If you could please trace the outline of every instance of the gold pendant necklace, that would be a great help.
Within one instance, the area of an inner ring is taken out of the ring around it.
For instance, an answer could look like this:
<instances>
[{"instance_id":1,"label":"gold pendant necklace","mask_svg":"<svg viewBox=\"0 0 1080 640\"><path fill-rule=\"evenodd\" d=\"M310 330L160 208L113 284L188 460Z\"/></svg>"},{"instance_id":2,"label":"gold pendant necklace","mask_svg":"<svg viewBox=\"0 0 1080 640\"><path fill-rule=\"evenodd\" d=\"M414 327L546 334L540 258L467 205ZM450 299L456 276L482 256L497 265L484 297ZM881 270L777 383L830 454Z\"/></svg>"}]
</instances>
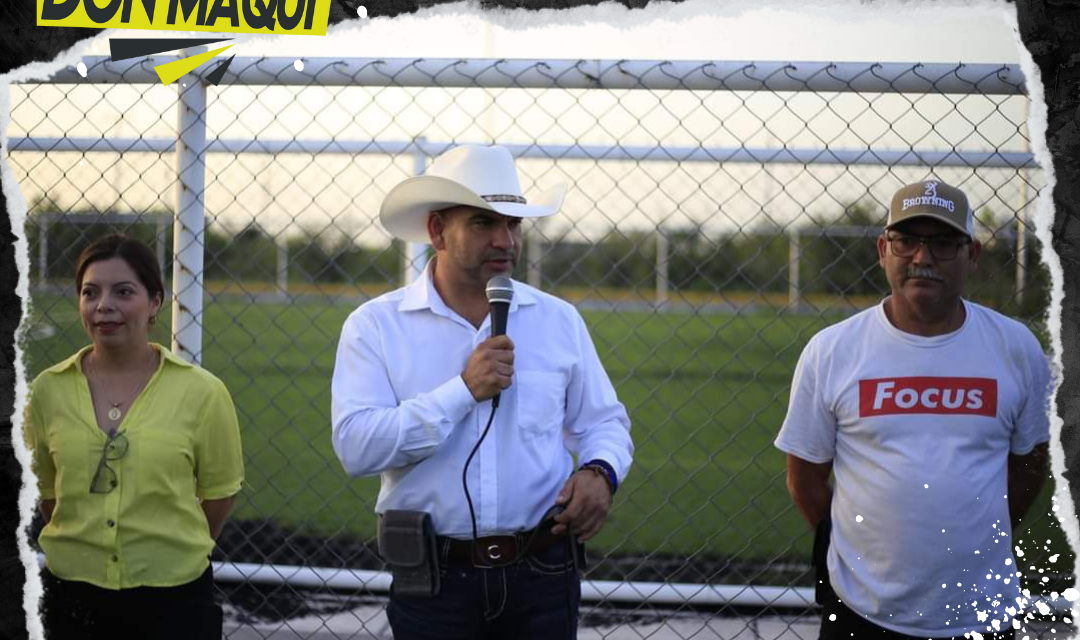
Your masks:
<instances>
[{"instance_id":1,"label":"gold pendant necklace","mask_svg":"<svg viewBox=\"0 0 1080 640\"><path fill-rule=\"evenodd\" d=\"M118 422L123 417L123 412L120 407L125 404L129 403L136 397L145 384L141 380L135 387L131 395L125 400L118 402L113 402L106 398L102 398L112 406L107 412L108 419L114 422ZM148 363L152 364L155 353L151 347L151 357ZM88 357L87 364L91 363Z\"/></svg>"}]
</instances>

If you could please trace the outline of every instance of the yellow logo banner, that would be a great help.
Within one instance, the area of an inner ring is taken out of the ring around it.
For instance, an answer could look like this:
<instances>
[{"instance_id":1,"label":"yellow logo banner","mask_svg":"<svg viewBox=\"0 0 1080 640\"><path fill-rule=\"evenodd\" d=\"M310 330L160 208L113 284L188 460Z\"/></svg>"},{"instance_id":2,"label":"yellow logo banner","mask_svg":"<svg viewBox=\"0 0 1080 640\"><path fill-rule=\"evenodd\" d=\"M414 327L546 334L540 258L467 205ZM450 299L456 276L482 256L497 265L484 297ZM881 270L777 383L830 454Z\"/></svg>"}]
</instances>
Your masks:
<instances>
[{"instance_id":1,"label":"yellow logo banner","mask_svg":"<svg viewBox=\"0 0 1080 640\"><path fill-rule=\"evenodd\" d=\"M247 33L267 33L297 35L326 35L331 0L37 0L37 25L50 26Z\"/></svg>"}]
</instances>

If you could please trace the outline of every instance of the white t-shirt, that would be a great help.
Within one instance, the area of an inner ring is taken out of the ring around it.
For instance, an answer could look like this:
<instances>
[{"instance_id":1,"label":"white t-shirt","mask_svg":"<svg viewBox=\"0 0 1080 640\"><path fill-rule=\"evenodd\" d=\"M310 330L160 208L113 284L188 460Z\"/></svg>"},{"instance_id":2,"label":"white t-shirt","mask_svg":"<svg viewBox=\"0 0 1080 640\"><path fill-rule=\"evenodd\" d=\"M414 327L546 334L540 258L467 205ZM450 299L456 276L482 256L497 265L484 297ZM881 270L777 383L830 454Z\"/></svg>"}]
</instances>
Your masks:
<instances>
[{"instance_id":1,"label":"white t-shirt","mask_svg":"<svg viewBox=\"0 0 1080 640\"><path fill-rule=\"evenodd\" d=\"M1049 367L1038 342L1025 326L985 307L965 301L966 317L961 329L943 336L923 337L901 332L888 321L882 304L821 331L809 341L795 370L788 413L774 445L783 451L813 463L833 462L835 488L831 510L833 526L827 564L833 588L845 604L879 626L900 633L924 637L961 635L966 631L1008 629L1020 595L1006 493L1008 453L1025 454L1049 438Z\"/></svg>"}]
</instances>

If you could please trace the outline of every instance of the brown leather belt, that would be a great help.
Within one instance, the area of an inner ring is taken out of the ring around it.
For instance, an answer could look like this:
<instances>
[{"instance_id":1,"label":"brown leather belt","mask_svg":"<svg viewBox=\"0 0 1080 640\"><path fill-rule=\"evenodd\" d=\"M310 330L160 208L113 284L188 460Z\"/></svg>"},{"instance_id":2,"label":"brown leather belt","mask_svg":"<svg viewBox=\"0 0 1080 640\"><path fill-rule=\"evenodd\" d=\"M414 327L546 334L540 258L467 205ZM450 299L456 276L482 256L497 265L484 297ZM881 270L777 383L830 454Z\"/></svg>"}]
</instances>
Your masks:
<instances>
[{"instance_id":1,"label":"brown leather belt","mask_svg":"<svg viewBox=\"0 0 1080 640\"><path fill-rule=\"evenodd\" d=\"M530 531L517 534L481 537L475 541L441 537L437 537L437 547L440 551L445 550L443 556L448 563L483 568L496 568L508 566L521 560L526 552L541 553L559 545L565 545L567 541L566 536L559 536L548 533L537 533L534 537Z\"/></svg>"}]
</instances>

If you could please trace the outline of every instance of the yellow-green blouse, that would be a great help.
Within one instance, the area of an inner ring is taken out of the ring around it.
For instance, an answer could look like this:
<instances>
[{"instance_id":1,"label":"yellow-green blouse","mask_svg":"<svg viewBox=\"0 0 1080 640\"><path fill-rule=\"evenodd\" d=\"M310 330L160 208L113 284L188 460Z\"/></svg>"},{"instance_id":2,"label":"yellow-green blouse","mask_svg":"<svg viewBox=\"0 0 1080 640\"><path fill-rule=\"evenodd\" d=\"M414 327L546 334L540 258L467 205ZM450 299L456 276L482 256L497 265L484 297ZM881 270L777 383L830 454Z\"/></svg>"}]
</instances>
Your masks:
<instances>
[{"instance_id":1,"label":"yellow-green blouse","mask_svg":"<svg viewBox=\"0 0 1080 640\"><path fill-rule=\"evenodd\" d=\"M230 497L240 490L244 476L239 427L233 402L224 384L209 372L185 362L160 345L153 345L162 355L156 371L117 427L127 437L129 448L121 458L107 463L116 473L118 484L110 493L93 494L88 491L108 436L97 426L87 379L80 366L89 346L64 361L42 372L31 385L26 415L26 435L42 500L57 500L52 517L39 536L49 570L59 578L86 582L108 589L123 589L144 586L175 586L195 580L206 570L214 543L199 501Z\"/></svg>"}]
</instances>

